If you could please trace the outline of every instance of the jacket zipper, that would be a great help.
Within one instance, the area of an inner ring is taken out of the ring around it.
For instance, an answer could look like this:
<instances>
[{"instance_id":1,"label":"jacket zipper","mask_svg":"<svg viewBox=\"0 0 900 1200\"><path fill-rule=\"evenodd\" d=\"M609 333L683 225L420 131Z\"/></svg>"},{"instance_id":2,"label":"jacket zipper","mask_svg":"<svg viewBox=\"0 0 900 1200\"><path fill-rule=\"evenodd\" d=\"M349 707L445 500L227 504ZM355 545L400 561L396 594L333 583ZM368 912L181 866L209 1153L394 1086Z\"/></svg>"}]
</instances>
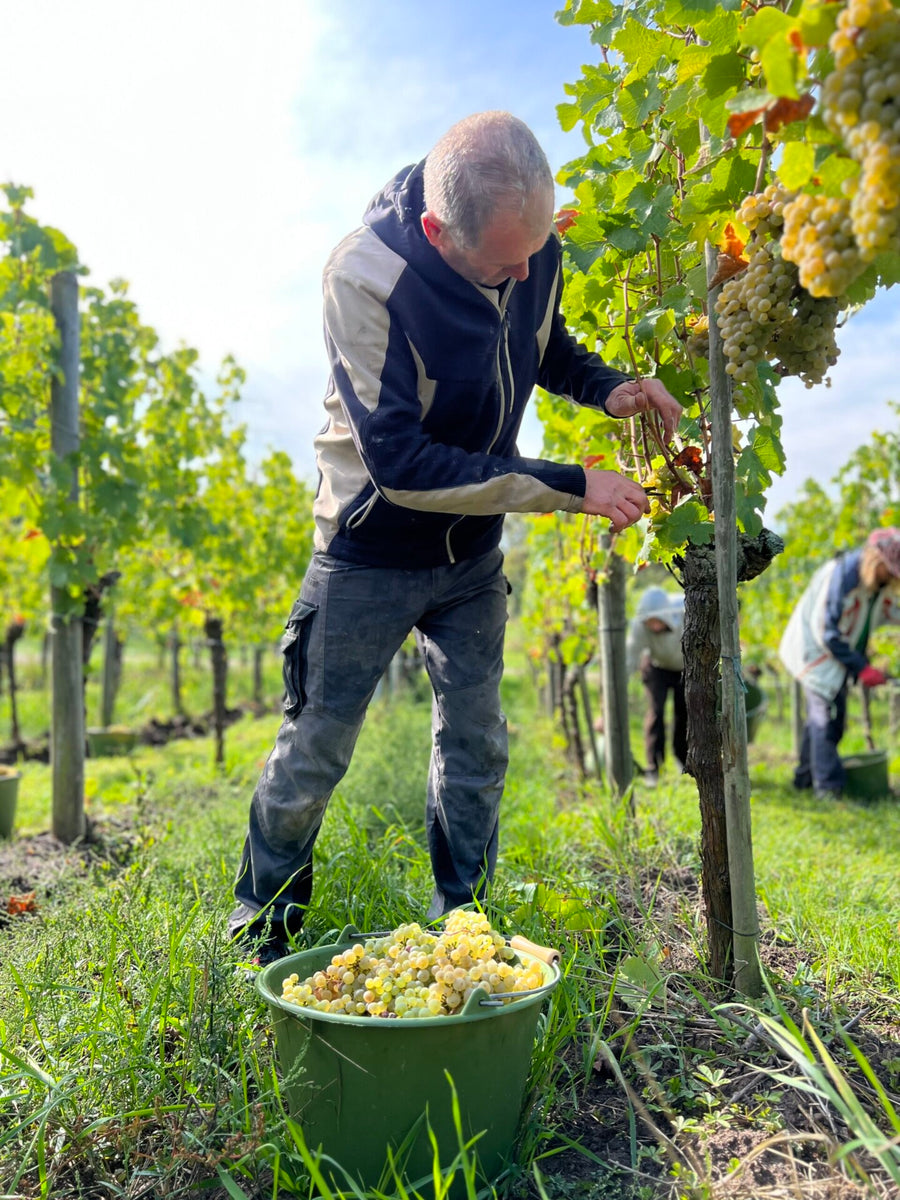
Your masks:
<instances>
[{"instance_id":1,"label":"jacket zipper","mask_svg":"<svg viewBox=\"0 0 900 1200\"><path fill-rule=\"evenodd\" d=\"M507 375L509 383L509 393L508 414L512 416L515 400L515 386L510 353L509 340L509 336L511 325L511 320L508 311L504 311L503 332L503 337L507 366Z\"/></svg>"},{"instance_id":2,"label":"jacket zipper","mask_svg":"<svg viewBox=\"0 0 900 1200\"><path fill-rule=\"evenodd\" d=\"M511 279L504 295L502 303L498 302L501 320L500 334L498 338L496 364L500 401L497 428L487 448L488 453L492 450L500 435L507 413L512 414L514 402L514 386L509 345L510 316L508 310L508 303L516 280ZM451 542L451 535L454 528L464 517L460 517L448 527L445 537L445 545L449 563L453 565L456 561ZM507 410L506 391L503 380L502 355L505 355L509 388L509 404Z\"/></svg>"},{"instance_id":3,"label":"jacket zipper","mask_svg":"<svg viewBox=\"0 0 900 1200\"><path fill-rule=\"evenodd\" d=\"M500 306L501 324L497 347L496 366L500 398L498 421L495 433L487 449L490 453L499 438L507 412L511 413L514 401L514 388L509 347L509 338L510 318L507 305L516 280L511 280ZM509 406L507 411L506 392L503 378L502 355L506 355L507 375L509 382Z\"/></svg>"}]
</instances>

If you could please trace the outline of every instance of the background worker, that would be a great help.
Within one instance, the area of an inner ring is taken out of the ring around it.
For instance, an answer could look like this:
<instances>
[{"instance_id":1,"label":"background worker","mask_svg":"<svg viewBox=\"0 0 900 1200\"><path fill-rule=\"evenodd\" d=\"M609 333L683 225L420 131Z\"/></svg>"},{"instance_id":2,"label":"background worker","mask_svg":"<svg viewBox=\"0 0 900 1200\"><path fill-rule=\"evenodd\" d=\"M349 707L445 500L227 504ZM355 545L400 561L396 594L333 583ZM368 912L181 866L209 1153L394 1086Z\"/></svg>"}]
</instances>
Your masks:
<instances>
[{"instance_id":1,"label":"background worker","mask_svg":"<svg viewBox=\"0 0 900 1200\"><path fill-rule=\"evenodd\" d=\"M504 513L560 510L604 516L616 531L634 523L649 509L642 487L622 474L521 457L515 444L526 406L535 384L619 418L654 411L669 441L682 409L658 380L631 381L571 338L559 308L562 289L561 247L553 225L555 202L552 172L531 130L508 112L477 113L451 127L422 162L402 169L371 202L361 223L331 254L323 275L325 337L332 371L325 399L327 422L315 441L320 480L314 505L315 550L283 639L286 702L283 723L254 793L229 926L232 934L259 944L262 958L286 953L287 939L299 930L311 896L313 847L332 791L346 770L372 694L400 645L414 628L433 692L432 751L426 795L426 826L434 880L429 920L486 893L498 852L499 809L507 764L507 730L499 696L508 592L499 546Z\"/></svg>"},{"instance_id":2,"label":"background worker","mask_svg":"<svg viewBox=\"0 0 900 1200\"><path fill-rule=\"evenodd\" d=\"M858 680L866 688L882 685L888 677L868 661L867 650L870 633L883 623L900 623L896 580L900 577L900 529L879 527L871 533L861 548L843 553L825 563L814 574L793 611L781 639L779 654L787 670L802 684L807 708L799 759L793 781L797 789L813 788L817 797L840 798L844 785L844 768L837 749L845 731L848 683Z\"/></svg>"},{"instance_id":3,"label":"background worker","mask_svg":"<svg viewBox=\"0 0 900 1200\"><path fill-rule=\"evenodd\" d=\"M684 692L682 640L684 621L684 596L682 592L668 593L660 587L650 587L641 595L636 614L629 627L626 651L628 677L638 671L647 695L647 708L644 720L644 742L646 759L645 778L648 783L655 784L666 757L666 726L665 712L668 695L672 694L672 749L680 770L684 768L687 750L687 717Z\"/></svg>"}]
</instances>

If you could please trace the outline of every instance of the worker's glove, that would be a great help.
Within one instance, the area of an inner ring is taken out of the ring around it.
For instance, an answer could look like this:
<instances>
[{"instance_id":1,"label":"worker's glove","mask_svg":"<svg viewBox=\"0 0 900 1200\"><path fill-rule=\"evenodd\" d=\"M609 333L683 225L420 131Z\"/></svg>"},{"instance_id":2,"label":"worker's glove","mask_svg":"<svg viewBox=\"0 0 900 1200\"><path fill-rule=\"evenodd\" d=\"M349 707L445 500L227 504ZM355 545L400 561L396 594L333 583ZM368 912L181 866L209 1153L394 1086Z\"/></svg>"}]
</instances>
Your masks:
<instances>
[{"instance_id":1,"label":"worker's glove","mask_svg":"<svg viewBox=\"0 0 900 1200\"><path fill-rule=\"evenodd\" d=\"M858 677L859 681L864 687L869 688L881 685L887 682L887 676L880 670L870 665L866 665L860 672Z\"/></svg>"}]
</instances>

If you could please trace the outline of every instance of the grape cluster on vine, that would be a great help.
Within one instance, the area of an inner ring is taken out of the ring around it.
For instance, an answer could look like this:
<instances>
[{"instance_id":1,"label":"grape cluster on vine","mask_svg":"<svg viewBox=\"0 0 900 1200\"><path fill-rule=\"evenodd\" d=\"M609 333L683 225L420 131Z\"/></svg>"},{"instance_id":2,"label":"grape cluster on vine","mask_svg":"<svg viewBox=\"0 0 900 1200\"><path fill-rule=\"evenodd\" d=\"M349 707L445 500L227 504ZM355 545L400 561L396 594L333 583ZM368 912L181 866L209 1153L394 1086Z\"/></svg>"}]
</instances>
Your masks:
<instances>
[{"instance_id":1,"label":"grape cluster on vine","mask_svg":"<svg viewBox=\"0 0 900 1200\"><path fill-rule=\"evenodd\" d=\"M520 961L481 912L456 909L447 916L443 932L437 934L424 930L416 923L401 925L390 934L360 942L333 956L328 965L301 981L295 972L283 980L282 998L296 1005L331 1014L409 1019L451 1015L460 1011L476 987L495 994L525 991L542 986L544 979L541 964L537 960Z\"/></svg>"},{"instance_id":2,"label":"grape cluster on vine","mask_svg":"<svg viewBox=\"0 0 900 1200\"><path fill-rule=\"evenodd\" d=\"M748 195L739 207L737 215L742 224L760 239L767 237L779 237L784 223L784 207L794 199L795 193L787 189L778 181L774 181L761 192Z\"/></svg>"},{"instance_id":3,"label":"grape cluster on vine","mask_svg":"<svg viewBox=\"0 0 900 1200\"><path fill-rule=\"evenodd\" d=\"M737 385L753 383L757 376L757 364L764 360L773 362L780 375L796 375L809 387L822 382L839 355L834 336L840 303L830 298L819 299L801 287L798 268L781 254L778 241L752 242L746 250L749 266L724 284L716 304L726 363L725 371Z\"/></svg>"},{"instance_id":4,"label":"grape cluster on vine","mask_svg":"<svg viewBox=\"0 0 900 1200\"><path fill-rule=\"evenodd\" d=\"M709 354L709 319L705 313L689 321L688 326L687 338L685 343L687 349L691 355L708 358Z\"/></svg>"},{"instance_id":5,"label":"grape cluster on vine","mask_svg":"<svg viewBox=\"0 0 900 1200\"><path fill-rule=\"evenodd\" d=\"M852 223L850 202L844 197L801 194L785 206L781 247L784 257L798 266L800 284L814 297L840 297L865 268L856 240Z\"/></svg>"},{"instance_id":6,"label":"grape cluster on vine","mask_svg":"<svg viewBox=\"0 0 900 1200\"><path fill-rule=\"evenodd\" d=\"M822 92L823 117L827 126L842 138L849 154L860 166L859 175L846 183L850 224L863 263L884 251L900 252L900 12L887 0L851 0L838 16L838 26L829 43L835 59L835 68L825 80Z\"/></svg>"}]
</instances>

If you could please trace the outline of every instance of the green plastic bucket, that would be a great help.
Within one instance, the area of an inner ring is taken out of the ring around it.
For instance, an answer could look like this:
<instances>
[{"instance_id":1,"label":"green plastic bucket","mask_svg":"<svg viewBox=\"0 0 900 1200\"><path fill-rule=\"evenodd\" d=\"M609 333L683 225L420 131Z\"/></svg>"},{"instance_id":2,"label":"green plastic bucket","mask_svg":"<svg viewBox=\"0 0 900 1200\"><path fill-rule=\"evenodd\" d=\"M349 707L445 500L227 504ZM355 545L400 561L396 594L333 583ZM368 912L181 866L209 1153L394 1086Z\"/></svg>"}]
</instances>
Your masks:
<instances>
[{"instance_id":1,"label":"green plastic bucket","mask_svg":"<svg viewBox=\"0 0 900 1200\"><path fill-rule=\"evenodd\" d=\"M136 731L124 728L108 727L91 727L86 730L88 748L90 757L120 756L130 754L134 749L138 740Z\"/></svg>"},{"instance_id":2,"label":"green plastic bucket","mask_svg":"<svg viewBox=\"0 0 900 1200\"><path fill-rule=\"evenodd\" d=\"M267 966L257 976L257 988L271 1009L284 1094L292 1117L300 1125L310 1151L322 1150L321 1170L332 1187L347 1187L346 1173L367 1188L392 1178L387 1165L390 1146L403 1178L420 1187L433 1177L434 1151L429 1139L428 1126L437 1140L440 1165L446 1171L459 1152L459 1138L453 1116L453 1095L448 1074L455 1088L464 1140L480 1135L473 1153L486 1180L495 1179L507 1165L518 1127L542 1002L560 979L559 967L541 962L543 986L506 1003L492 999L481 988L474 992L459 1015L402 1020L331 1014L297 1006L281 999L282 981L294 971L302 980L329 963L331 957L368 936L345 928L339 942L286 957ZM521 961L534 957L519 950Z\"/></svg>"},{"instance_id":3,"label":"green plastic bucket","mask_svg":"<svg viewBox=\"0 0 900 1200\"><path fill-rule=\"evenodd\" d=\"M850 796L860 799L877 799L890 794L887 752L874 750L867 752L861 752L842 759L845 777L845 792Z\"/></svg>"},{"instance_id":4,"label":"green plastic bucket","mask_svg":"<svg viewBox=\"0 0 900 1200\"><path fill-rule=\"evenodd\" d=\"M21 774L13 768L0 767L0 838L7 839L12 837L14 827L19 785Z\"/></svg>"}]
</instances>

